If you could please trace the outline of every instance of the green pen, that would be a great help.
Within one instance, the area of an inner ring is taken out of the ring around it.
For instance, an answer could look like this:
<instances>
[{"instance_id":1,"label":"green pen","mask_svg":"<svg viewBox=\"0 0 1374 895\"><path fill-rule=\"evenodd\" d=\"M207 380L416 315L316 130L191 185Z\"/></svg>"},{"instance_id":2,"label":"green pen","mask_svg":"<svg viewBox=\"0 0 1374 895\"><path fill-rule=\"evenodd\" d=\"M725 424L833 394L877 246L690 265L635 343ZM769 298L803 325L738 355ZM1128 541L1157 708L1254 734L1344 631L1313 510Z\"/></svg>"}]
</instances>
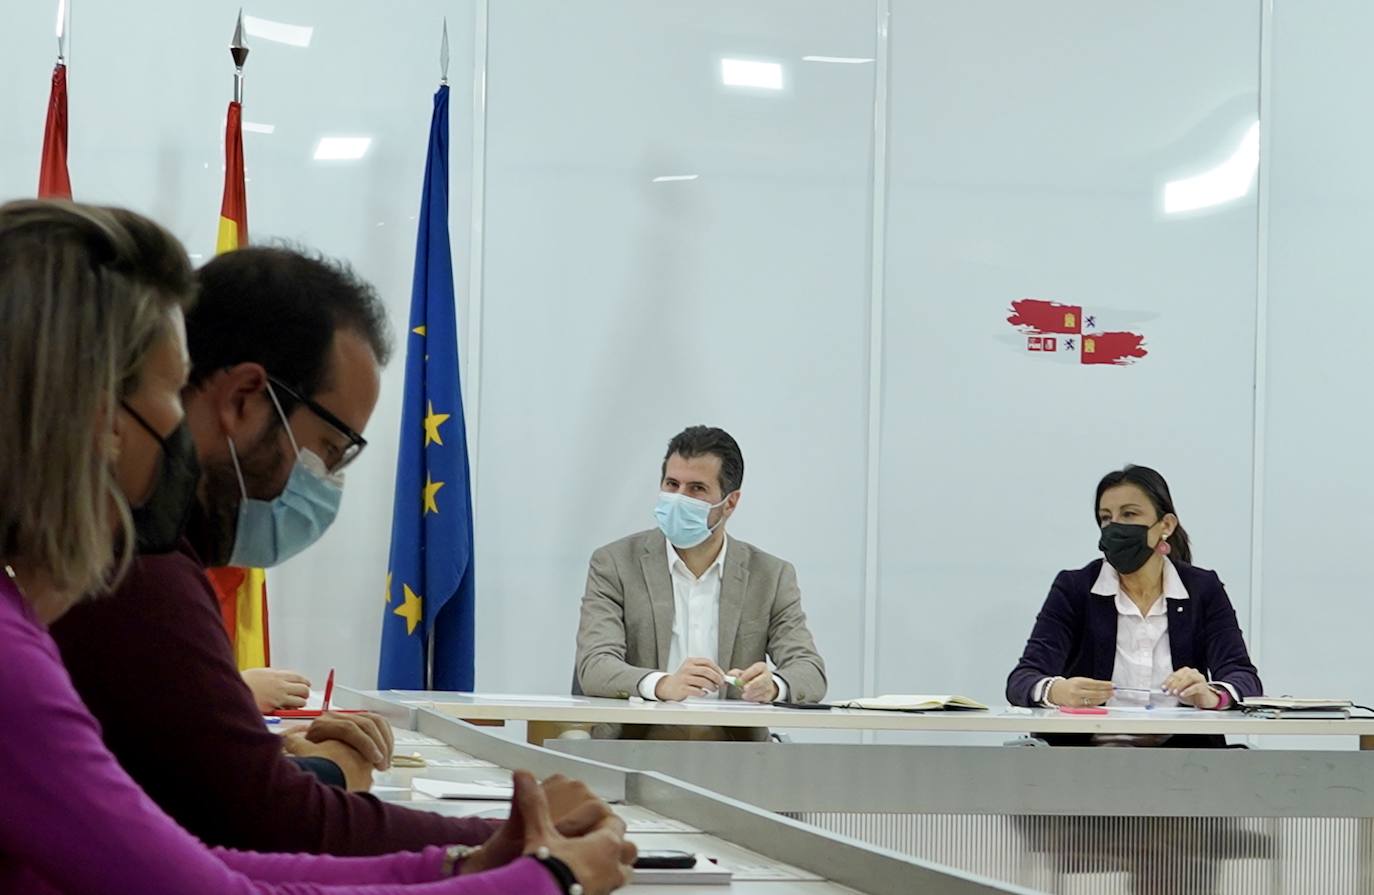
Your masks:
<instances>
[{"instance_id":1,"label":"green pen","mask_svg":"<svg viewBox=\"0 0 1374 895\"><path fill-rule=\"evenodd\" d=\"M727 685L739 688L743 688L745 684L741 678L725 675L724 680Z\"/></svg>"}]
</instances>

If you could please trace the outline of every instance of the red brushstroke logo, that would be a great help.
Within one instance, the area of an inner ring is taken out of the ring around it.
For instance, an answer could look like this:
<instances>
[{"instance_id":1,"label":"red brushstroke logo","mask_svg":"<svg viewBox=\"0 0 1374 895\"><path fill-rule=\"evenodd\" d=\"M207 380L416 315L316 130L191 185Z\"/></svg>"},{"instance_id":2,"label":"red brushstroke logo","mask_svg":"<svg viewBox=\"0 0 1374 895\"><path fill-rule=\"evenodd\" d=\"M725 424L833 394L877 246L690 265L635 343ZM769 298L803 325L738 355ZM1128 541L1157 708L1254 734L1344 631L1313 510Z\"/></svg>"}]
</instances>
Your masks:
<instances>
[{"instance_id":1,"label":"red brushstroke logo","mask_svg":"<svg viewBox=\"0 0 1374 895\"><path fill-rule=\"evenodd\" d=\"M1086 313L1083 307L1044 300L1027 298L1013 301L1006 321L1026 335L1026 352L1042 354L1053 354L1065 360L1077 359L1083 365L1129 365L1148 355L1144 335L1132 332L1105 332L1098 329L1095 313Z\"/></svg>"}]
</instances>

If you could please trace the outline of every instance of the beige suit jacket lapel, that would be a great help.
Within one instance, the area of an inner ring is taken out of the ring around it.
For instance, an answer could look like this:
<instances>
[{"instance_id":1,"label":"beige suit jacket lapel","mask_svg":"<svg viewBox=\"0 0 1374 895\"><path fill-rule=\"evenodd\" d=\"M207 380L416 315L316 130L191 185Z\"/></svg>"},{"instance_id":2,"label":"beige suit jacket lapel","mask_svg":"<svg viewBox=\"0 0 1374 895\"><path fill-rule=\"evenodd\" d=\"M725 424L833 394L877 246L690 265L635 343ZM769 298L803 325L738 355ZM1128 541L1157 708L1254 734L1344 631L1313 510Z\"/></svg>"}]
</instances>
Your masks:
<instances>
[{"instance_id":1,"label":"beige suit jacket lapel","mask_svg":"<svg viewBox=\"0 0 1374 895\"><path fill-rule=\"evenodd\" d=\"M653 532L646 535L640 561L652 611L654 623L656 656L656 666L671 673L677 670L666 668L669 655L674 619L674 592L668 568L666 539L659 533Z\"/></svg>"},{"instance_id":2,"label":"beige suit jacket lapel","mask_svg":"<svg viewBox=\"0 0 1374 895\"><path fill-rule=\"evenodd\" d=\"M735 660L733 653L747 592L749 575L746 552L748 548L733 539L728 543L721 585L719 607L717 660L725 671L730 671Z\"/></svg>"}]
</instances>

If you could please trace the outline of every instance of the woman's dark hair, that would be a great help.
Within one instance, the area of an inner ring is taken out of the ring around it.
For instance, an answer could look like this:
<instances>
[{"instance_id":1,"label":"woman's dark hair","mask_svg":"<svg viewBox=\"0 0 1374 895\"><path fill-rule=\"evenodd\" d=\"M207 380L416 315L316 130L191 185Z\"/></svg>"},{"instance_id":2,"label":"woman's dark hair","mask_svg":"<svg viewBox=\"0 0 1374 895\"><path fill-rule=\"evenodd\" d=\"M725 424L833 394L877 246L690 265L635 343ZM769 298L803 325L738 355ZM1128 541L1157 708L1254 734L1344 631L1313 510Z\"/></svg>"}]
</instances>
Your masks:
<instances>
[{"instance_id":1,"label":"woman's dark hair","mask_svg":"<svg viewBox=\"0 0 1374 895\"><path fill-rule=\"evenodd\" d=\"M1152 468L1135 465L1128 465L1121 470L1108 473L1098 483L1093 508L1094 519L1097 523L1101 498L1107 490L1125 484L1134 485L1142 490L1149 499L1159 518L1171 513L1177 515L1168 485L1162 475ZM1189 564L1193 563L1189 537L1180 522L1167 542L1171 545L1171 556L1173 560Z\"/></svg>"}]
</instances>

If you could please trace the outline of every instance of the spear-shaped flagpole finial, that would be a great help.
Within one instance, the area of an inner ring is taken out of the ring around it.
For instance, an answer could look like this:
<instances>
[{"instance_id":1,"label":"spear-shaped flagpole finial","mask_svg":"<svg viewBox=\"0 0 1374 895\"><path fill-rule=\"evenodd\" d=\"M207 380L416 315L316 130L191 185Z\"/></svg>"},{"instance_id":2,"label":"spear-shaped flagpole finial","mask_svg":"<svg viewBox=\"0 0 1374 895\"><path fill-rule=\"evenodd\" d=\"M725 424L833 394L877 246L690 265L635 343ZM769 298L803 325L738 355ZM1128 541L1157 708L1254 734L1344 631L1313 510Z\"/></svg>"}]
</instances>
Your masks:
<instances>
[{"instance_id":1,"label":"spear-shaped flagpole finial","mask_svg":"<svg viewBox=\"0 0 1374 895\"><path fill-rule=\"evenodd\" d=\"M230 52L235 65L234 92L234 100L240 104L243 100L243 68L250 49L244 42L243 27L243 12L240 8L235 29L230 47Z\"/></svg>"},{"instance_id":2,"label":"spear-shaped flagpole finial","mask_svg":"<svg viewBox=\"0 0 1374 895\"><path fill-rule=\"evenodd\" d=\"M69 15L68 0L59 0L58 5L56 25L57 55L57 64L66 64L67 36L69 21Z\"/></svg>"},{"instance_id":3,"label":"spear-shaped flagpole finial","mask_svg":"<svg viewBox=\"0 0 1374 895\"><path fill-rule=\"evenodd\" d=\"M447 78L450 58L447 25L447 20L444 16L440 57L441 73L441 84L445 85L449 82Z\"/></svg>"}]
</instances>

